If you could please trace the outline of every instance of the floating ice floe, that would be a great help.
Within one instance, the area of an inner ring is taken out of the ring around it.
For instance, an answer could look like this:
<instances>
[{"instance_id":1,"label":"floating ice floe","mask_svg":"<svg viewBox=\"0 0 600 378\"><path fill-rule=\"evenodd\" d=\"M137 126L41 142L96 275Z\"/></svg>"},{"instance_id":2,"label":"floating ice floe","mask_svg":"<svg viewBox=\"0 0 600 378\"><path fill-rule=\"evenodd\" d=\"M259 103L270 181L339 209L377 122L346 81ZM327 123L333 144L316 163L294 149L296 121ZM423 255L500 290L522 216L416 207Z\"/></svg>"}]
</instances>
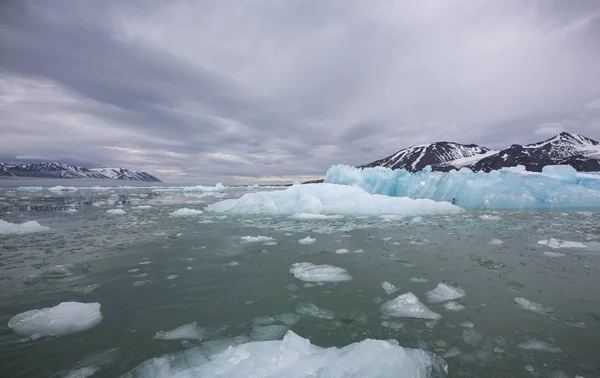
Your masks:
<instances>
[{"instance_id":1,"label":"floating ice floe","mask_svg":"<svg viewBox=\"0 0 600 378\"><path fill-rule=\"evenodd\" d=\"M389 295L399 290L396 286L391 283L387 281L383 281L381 284L381 286L384 291L387 295Z\"/></svg>"},{"instance_id":2,"label":"floating ice floe","mask_svg":"<svg viewBox=\"0 0 600 378\"><path fill-rule=\"evenodd\" d=\"M308 237L298 240L298 244L299 243L303 245L307 245L312 244L317 240L314 238L309 237L311 236L306 236Z\"/></svg>"},{"instance_id":3,"label":"floating ice floe","mask_svg":"<svg viewBox=\"0 0 600 378\"><path fill-rule=\"evenodd\" d=\"M439 283L436 288L430 291L426 292L427 297L429 302L433 303L437 303L447 301L454 300L465 296L465 291L461 289L453 287L444 283Z\"/></svg>"},{"instance_id":4,"label":"floating ice floe","mask_svg":"<svg viewBox=\"0 0 600 378\"><path fill-rule=\"evenodd\" d=\"M48 188L49 191L56 192L73 192L78 191L78 188L73 187L56 186Z\"/></svg>"},{"instance_id":5,"label":"floating ice floe","mask_svg":"<svg viewBox=\"0 0 600 378\"><path fill-rule=\"evenodd\" d=\"M343 165L334 165L327 171L324 182L359 187L369 193L421 199L425 198L437 201L454 201L460 207L472 209L572 209L580 208L593 209L600 209L600 175L579 173L571 166L545 166L541 173L527 172L524 167L505 168L487 173L479 172L475 173L467 168L450 172L433 172L427 169L412 173L403 169L395 170L379 167L361 169Z\"/></svg>"},{"instance_id":6,"label":"floating ice floe","mask_svg":"<svg viewBox=\"0 0 600 378\"><path fill-rule=\"evenodd\" d=\"M344 269L336 266L328 265L317 265L307 262L302 262L300 263L295 263L291 265L290 272L298 279L307 282L335 282L348 281L352 279L352 276Z\"/></svg>"},{"instance_id":7,"label":"floating ice floe","mask_svg":"<svg viewBox=\"0 0 600 378\"><path fill-rule=\"evenodd\" d=\"M520 297L515 297L514 302L522 309L540 314L545 315L554 311L554 308L550 307L546 307L539 303L530 301L524 298Z\"/></svg>"},{"instance_id":8,"label":"floating ice floe","mask_svg":"<svg viewBox=\"0 0 600 378\"><path fill-rule=\"evenodd\" d=\"M343 249L338 249L334 252L337 254L346 254L350 252L348 249L347 249L341 248Z\"/></svg>"},{"instance_id":9,"label":"floating ice floe","mask_svg":"<svg viewBox=\"0 0 600 378\"><path fill-rule=\"evenodd\" d=\"M22 235L32 233L43 232L47 232L51 228L40 225L37 221L30 221L20 224L11 223L0 219L0 235Z\"/></svg>"},{"instance_id":10,"label":"floating ice floe","mask_svg":"<svg viewBox=\"0 0 600 378\"><path fill-rule=\"evenodd\" d=\"M124 215L127 213L122 209L110 209L106 211L106 212L111 215Z\"/></svg>"},{"instance_id":11,"label":"floating ice floe","mask_svg":"<svg viewBox=\"0 0 600 378\"><path fill-rule=\"evenodd\" d=\"M557 252L553 252L547 251L548 252L543 252L543 255L549 257L562 257L566 256L566 254Z\"/></svg>"},{"instance_id":12,"label":"floating ice floe","mask_svg":"<svg viewBox=\"0 0 600 378\"><path fill-rule=\"evenodd\" d=\"M367 339L341 348L322 348L311 344L309 340L288 331L282 340L249 342L223 348L214 354L201 348L197 348L174 354L147 360L123 377L130 378L143 376L157 378L176 377L180 378L196 376L203 377L242 378L251 377L257 378L278 377L300 378L309 377L352 378L410 377L443 376L447 373L447 365L443 360L432 353L417 349L402 348L397 342Z\"/></svg>"},{"instance_id":13,"label":"floating ice floe","mask_svg":"<svg viewBox=\"0 0 600 378\"><path fill-rule=\"evenodd\" d=\"M503 241L502 240L494 238L489 241L489 244L494 245L499 245L503 244Z\"/></svg>"},{"instance_id":14,"label":"floating ice floe","mask_svg":"<svg viewBox=\"0 0 600 378\"><path fill-rule=\"evenodd\" d=\"M198 340L202 339L202 333L196 322L191 322L193 323L186 324L169 331L160 331L155 334L154 339L169 340Z\"/></svg>"},{"instance_id":15,"label":"floating ice floe","mask_svg":"<svg viewBox=\"0 0 600 378\"><path fill-rule=\"evenodd\" d=\"M466 307L463 305L457 302L453 301L450 301L443 304L444 308L449 311L461 311L465 310Z\"/></svg>"},{"instance_id":16,"label":"floating ice floe","mask_svg":"<svg viewBox=\"0 0 600 378\"><path fill-rule=\"evenodd\" d=\"M183 188L183 192L219 192L225 190L226 188L223 184L219 183L218 183L213 187L200 185L192 187L185 187Z\"/></svg>"},{"instance_id":17,"label":"floating ice floe","mask_svg":"<svg viewBox=\"0 0 600 378\"><path fill-rule=\"evenodd\" d=\"M271 237L258 235L260 236L246 236L240 237L240 243L244 244L255 243L259 243L270 242L275 241L275 239Z\"/></svg>"},{"instance_id":18,"label":"floating ice floe","mask_svg":"<svg viewBox=\"0 0 600 378\"><path fill-rule=\"evenodd\" d=\"M441 315L434 312L427 308L413 293L409 292L398 296L392 300L383 303L380 308L382 315L394 317L407 317L425 319L441 319Z\"/></svg>"},{"instance_id":19,"label":"floating ice floe","mask_svg":"<svg viewBox=\"0 0 600 378\"><path fill-rule=\"evenodd\" d=\"M293 215L292 214L291 218L301 220L332 220L341 219L344 217L341 215L328 215L324 214L302 213L298 213Z\"/></svg>"},{"instance_id":20,"label":"floating ice floe","mask_svg":"<svg viewBox=\"0 0 600 378\"><path fill-rule=\"evenodd\" d=\"M207 210L211 211L238 214L274 214L291 215L301 213L317 214L360 215L398 214L405 215L424 214L457 213L463 210L447 202L437 202L426 199L418 200L370 194L361 189L345 185L325 184L308 184L289 187L285 190L253 193L248 193L238 199L230 199L207 206Z\"/></svg>"},{"instance_id":21,"label":"floating ice floe","mask_svg":"<svg viewBox=\"0 0 600 378\"><path fill-rule=\"evenodd\" d=\"M587 247L584 243L571 241L560 240L553 238L549 238L551 239L537 241L537 244L557 249L560 248L585 248Z\"/></svg>"},{"instance_id":22,"label":"floating ice floe","mask_svg":"<svg viewBox=\"0 0 600 378\"><path fill-rule=\"evenodd\" d=\"M518 344L517 347L526 350L530 350L540 352L557 353L561 351L561 349L548 343L540 341L534 338L530 338L522 343Z\"/></svg>"},{"instance_id":23,"label":"floating ice floe","mask_svg":"<svg viewBox=\"0 0 600 378\"><path fill-rule=\"evenodd\" d=\"M43 336L60 336L93 328L101 322L102 318L100 309L101 305L96 303L62 302L57 306L27 311L14 316L8 321L8 327L18 334L36 339Z\"/></svg>"},{"instance_id":24,"label":"floating ice floe","mask_svg":"<svg viewBox=\"0 0 600 378\"><path fill-rule=\"evenodd\" d=\"M313 317L332 320L335 316L335 313L333 311L324 309L315 305L311 303L302 303L297 306L296 311L297 314L307 315Z\"/></svg>"},{"instance_id":25,"label":"floating ice floe","mask_svg":"<svg viewBox=\"0 0 600 378\"><path fill-rule=\"evenodd\" d=\"M177 217L194 216L199 215L203 213L203 211L201 210L186 208L182 208L177 210L170 213L171 217Z\"/></svg>"},{"instance_id":26,"label":"floating ice floe","mask_svg":"<svg viewBox=\"0 0 600 378\"><path fill-rule=\"evenodd\" d=\"M428 282L428 280L427 278L413 277L409 280L412 282L417 283L424 283Z\"/></svg>"}]
</instances>

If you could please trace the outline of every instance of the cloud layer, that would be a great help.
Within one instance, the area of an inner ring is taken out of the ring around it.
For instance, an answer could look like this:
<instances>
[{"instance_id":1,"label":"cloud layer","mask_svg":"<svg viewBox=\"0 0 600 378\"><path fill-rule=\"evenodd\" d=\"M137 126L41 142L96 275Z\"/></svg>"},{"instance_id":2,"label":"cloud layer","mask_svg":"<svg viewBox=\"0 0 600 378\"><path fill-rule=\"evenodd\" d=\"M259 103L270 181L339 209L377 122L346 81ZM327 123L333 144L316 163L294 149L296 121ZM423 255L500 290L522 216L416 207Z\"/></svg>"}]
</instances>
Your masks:
<instances>
[{"instance_id":1,"label":"cloud layer","mask_svg":"<svg viewBox=\"0 0 600 378\"><path fill-rule=\"evenodd\" d=\"M263 0L215 1L172 0L92 1L8 1L0 3L0 129L2 137L1 161L56 160L85 165L120 166L144 169L170 180L235 181L319 176L334 163L360 164L380 158L410 145L440 140L478 143L492 147L537 141L564 129L600 139L600 4L596 0L527 2L517 1L445 2L326 0L316 2Z\"/></svg>"}]
</instances>

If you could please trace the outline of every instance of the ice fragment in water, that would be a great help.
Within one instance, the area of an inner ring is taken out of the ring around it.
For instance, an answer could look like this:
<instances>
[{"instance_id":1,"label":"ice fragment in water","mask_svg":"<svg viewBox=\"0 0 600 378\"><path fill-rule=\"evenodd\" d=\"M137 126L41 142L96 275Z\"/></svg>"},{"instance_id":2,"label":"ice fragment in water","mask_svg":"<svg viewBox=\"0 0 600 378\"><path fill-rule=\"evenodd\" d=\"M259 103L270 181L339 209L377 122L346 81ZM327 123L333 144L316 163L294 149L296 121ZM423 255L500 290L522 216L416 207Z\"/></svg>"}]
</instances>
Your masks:
<instances>
[{"instance_id":1,"label":"ice fragment in water","mask_svg":"<svg viewBox=\"0 0 600 378\"><path fill-rule=\"evenodd\" d=\"M381 286L385 292L385 293L389 295L399 290L398 288L397 288L391 283L387 281L383 281L381 284Z\"/></svg>"},{"instance_id":2,"label":"ice fragment in water","mask_svg":"<svg viewBox=\"0 0 600 378\"><path fill-rule=\"evenodd\" d=\"M514 297L514 301L517 305L519 307L525 310L534 312L539 314L548 315L546 314L554 311L553 307L544 307L541 303L533 302L521 297Z\"/></svg>"},{"instance_id":3,"label":"ice fragment in water","mask_svg":"<svg viewBox=\"0 0 600 378\"><path fill-rule=\"evenodd\" d=\"M182 208L177 210L170 213L171 217L182 217L199 215L203 213L203 211L201 210L192 209L188 208Z\"/></svg>"},{"instance_id":4,"label":"ice fragment in water","mask_svg":"<svg viewBox=\"0 0 600 378\"><path fill-rule=\"evenodd\" d=\"M388 320L383 320L381 324L384 327L396 330L402 329L404 326L404 324Z\"/></svg>"},{"instance_id":5,"label":"ice fragment in water","mask_svg":"<svg viewBox=\"0 0 600 378\"><path fill-rule=\"evenodd\" d=\"M106 211L106 212L111 215L124 215L127 213L122 209L110 209Z\"/></svg>"},{"instance_id":6,"label":"ice fragment in water","mask_svg":"<svg viewBox=\"0 0 600 378\"><path fill-rule=\"evenodd\" d=\"M398 296L392 300L383 303L380 308L382 315L396 317L407 317L427 319L440 319L441 315L434 312L429 309L423 304L419 300L413 293L409 292Z\"/></svg>"},{"instance_id":7,"label":"ice fragment in water","mask_svg":"<svg viewBox=\"0 0 600 378\"><path fill-rule=\"evenodd\" d=\"M127 374L125 378L143 377L164 378L170 377L185 378L191 377L256 378L281 377L299 378L307 377L350 378L366 378L446 376L447 366L443 360L431 353L422 350L403 348L396 343L369 339L340 348L322 348L311 344L309 341L288 330L282 341L258 341L225 348L214 354L204 348L195 348L176 354L152 359L143 363Z\"/></svg>"},{"instance_id":8,"label":"ice fragment in water","mask_svg":"<svg viewBox=\"0 0 600 378\"><path fill-rule=\"evenodd\" d=\"M266 242L275 241L275 239L271 237L258 235L260 236L244 236L240 238L240 243L244 244L251 243L262 243Z\"/></svg>"},{"instance_id":9,"label":"ice fragment in water","mask_svg":"<svg viewBox=\"0 0 600 378\"><path fill-rule=\"evenodd\" d=\"M465 296L465 291L461 289L453 287L444 283L439 283L436 288L430 291L426 292L427 297L429 302L434 303L438 303L446 301L454 300Z\"/></svg>"},{"instance_id":10,"label":"ice fragment in water","mask_svg":"<svg viewBox=\"0 0 600 378\"><path fill-rule=\"evenodd\" d=\"M306 236L308 237L298 240L298 244L299 243L303 245L307 245L312 244L317 240L314 238L309 237L311 236Z\"/></svg>"},{"instance_id":11,"label":"ice fragment in water","mask_svg":"<svg viewBox=\"0 0 600 378\"><path fill-rule=\"evenodd\" d=\"M300 303L296 309L296 313L325 319L330 319L330 320L334 319L335 313L332 311L321 308L311 303Z\"/></svg>"},{"instance_id":12,"label":"ice fragment in water","mask_svg":"<svg viewBox=\"0 0 600 378\"><path fill-rule=\"evenodd\" d=\"M149 280L141 280L139 281L135 281L133 284L134 287L137 287L145 285L151 283L151 281Z\"/></svg>"},{"instance_id":13,"label":"ice fragment in water","mask_svg":"<svg viewBox=\"0 0 600 378\"><path fill-rule=\"evenodd\" d=\"M483 341L483 335L480 333L471 328L467 328L462 331L462 338L465 343L471 346L476 347Z\"/></svg>"},{"instance_id":14,"label":"ice fragment in water","mask_svg":"<svg viewBox=\"0 0 600 378\"><path fill-rule=\"evenodd\" d=\"M531 338L521 343L516 346L525 350L530 350L540 352L556 353L561 351L561 349L548 343L540 341L534 338Z\"/></svg>"},{"instance_id":15,"label":"ice fragment in water","mask_svg":"<svg viewBox=\"0 0 600 378\"><path fill-rule=\"evenodd\" d=\"M27 311L14 316L8 321L8 327L18 334L31 337L50 336L59 336L86 330L94 327L99 324L102 319L100 309L101 305L96 303L63 302L56 306L46 308Z\"/></svg>"},{"instance_id":16,"label":"ice fragment in water","mask_svg":"<svg viewBox=\"0 0 600 378\"><path fill-rule=\"evenodd\" d=\"M348 249L338 249L334 252L337 254L346 254L350 252Z\"/></svg>"},{"instance_id":17,"label":"ice fragment in water","mask_svg":"<svg viewBox=\"0 0 600 378\"><path fill-rule=\"evenodd\" d=\"M275 319L279 322L288 326L291 326L295 324L300 321L300 317L298 314L292 313L285 313L283 314L275 315Z\"/></svg>"},{"instance_id":18,"label":"ice fragment in water","mask_svg":"<svg viewBox=\"0 0 600 378\"><path fill-rule=\"evenodd\" d=\"M443 358L452 358L457 356L460 355L460 350L456 347L451 347L443 356Z\"/></svg>"},{"instance_id":19,"label":"ice fragment in water","mask_svg":"<svg viewBox=\"0 0 600 378\"><path fill-rule=\"evenodd\" d=\"M499 245L503 244L503 241L498 239L494 239L494 238L489 241L489 244L494 245Z\"/></svg>"},{"instance_id":20,"label":"ice fragment in water","mask_svg":"<svg viewBox=\"0 0 600 378\"><path fill-rule=\"evenodd\" d=\"M551 252L547 251L549 252L544 252L543 255L549 257L563 257L567 255L562 253L556 252Z\"/></svg>"},{"instance_id":21,"label":"ice fragment in water","mask_svg":"<svg viewBox=\"0 0 600 378\"><path fill-rule=\"evenodd\" d=\"M454 301L452 301L444 303L444 308L450 311L461 311L465 310L465 306L459 303Z\"/></svg>"},{"instance_id":22,"label":"ice fragment in water","mask_svg":"<svg viewBox=\"0 0 600 378\"><path fill-rule=\"evenodd\" d=\"M253 329L250 337L253 341L257 341L274 340L281 339L289 329L287 325L268 325L264 326L258 326Z\"/></svg>"},{"instance_id":23,"label":"ice fragment in water","mask_svg":"<svg viewBox=\"0 0 600 378\"><path fill-rule=\"evenodd\" d=\"M156 333L154 337L155 339L170 340L182 340L201 339L202 337L201 331L198 327L196 322L186 324L169 331L160 331Z\"/></svg>"},{"instance_id":24,"label":"ice fragment in water","mask_svg":"<svg viewBox=\"0 0 600 378\"><path fill-rule=\"evenodd\" d=\"M428 279L424 278L413 277L409 280L412 282L419 283L424 283L428 282Z\"/></svg>"},{"instance_id":25,"label":"ice fragment in water","mask_svg":"<svg viewBox=\"0 0 600 378\"><path fill-rule=\"evenodd\" d=\"M468 321L464 321L459 324L460 327L465 328L474 328L474 324L472 322Z\"/></svg>"},{"instance_id":26,"label":"ice fragment in water","mask_svg":"<svg viewBox=\"0 0 600 378\"><path fill-rule=\"evenodd\" d=\"M51 228L40 225L37 221L30 221L20 224L16 224L4 221L0 219L0 235L20 235L39 232L47 232Z\"/></svg>"},{"instance_id":27,"label":"ice fragment in water","mask_svg":"<svg viewBox=\"0 0 600 378\"><path fill-rule=\"evenodd\" d=\"M352 277L345 269L330 265L316 265L306 262L292 264L290 271L296 278L306 282L329 282L348 281L352 279Z\"/></svg>"},{"instance_id":28,"label":"ice fragment in water","mask_svg":"<svg viewBox=\"0 0 600 378\"><path fill-rule=\"evenodd\" d=\"M173 274L166 277L167 280L173 280L179 277L178 276L177 274Z\"/></svg>"},{"instance_id":29,"label":"ice fragment in water","mask_svg":"<svg viewBox=\"0 0 600 378\"><path fill-rule=\"evenodd\" d=\"M584 244L580 242L568 241L560 240L553 238L549 238L551 239L537 241L537 244L545 246L556 249L561 248L586 248L588 247Z\"/></svg>"}]
</instances>

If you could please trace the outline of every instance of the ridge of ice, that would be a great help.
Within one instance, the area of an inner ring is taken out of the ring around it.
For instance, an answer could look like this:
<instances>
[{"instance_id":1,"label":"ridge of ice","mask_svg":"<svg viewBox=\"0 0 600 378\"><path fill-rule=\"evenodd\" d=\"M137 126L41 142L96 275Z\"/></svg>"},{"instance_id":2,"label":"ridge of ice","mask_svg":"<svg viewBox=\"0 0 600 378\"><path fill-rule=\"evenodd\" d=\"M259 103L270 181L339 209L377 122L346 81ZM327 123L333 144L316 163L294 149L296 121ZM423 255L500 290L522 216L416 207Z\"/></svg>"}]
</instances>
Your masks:
<instances>
[{"instance_id":1,"label":"ridge of ice","mask_svg":"<svg viewBox=\"0 0 600 378\"><path fill-rule=\"evenodd\" d=\"M406 215L452 213L457 213L463 211L458 207L446 202L437 202L427 199L416 199L392 197L384 195L370 194L359 188L345 185L327 184L307 184L288 187L284 190L252 193L248 193L237 199L229 199L207 206L208 211L236 214L269 214L292 215L302 213L316 214L361 215L374 215L391 214Z\"/></svg>"},{"instance_id":2,"label":"ridge of ice","mask_svg":"<svg viewBox=\"0 0 600 378\"><path fill-rule=\"evenodd\" d=\"M317 265L307 262L293 263L290 268L290 272L298 279L307 282L335 282L348 281L352 279L352 276L344 269L336 266L328 265Z\"/></svg>"},{"instance_id":3,"label":"ridge of ice","mask_svg":"<svg viewBox=\"0 0 600 378\"><path fill-rule=\"evenodd\" d=\"M433 303L437 303L454 300L465 296L465 291L459 288L453 287L447 284L443 283L439 283L436 288L425 293L429 302Z\"/></svg>"},{"instance_id":4,"label":"ridge of ice","mask_svg":"<svg viewBox=\"0 0 600 378\"><path fill-rule=\"evenodd\" d=\"M47 232L51 228L40 225L37 221L31 221L25 222L21 224L10 223L0 219L0 235L22 235L31 233L42 232Z\"/></svg>"},{"instance_id":5,"label":"ridge of ice","mask_svg":"<svg viewBox=\"0 0 600 378\"><path fill-rule=\"evenodd\" d=\"M147 360L125 375L124 378L144 377L161 378L219 377L226 378L269 378L276 377L299 378L317 377L340 378L367 378L400 377L412 378L434 376L445 376L448 367L443 360L432 353L417 349L402 348L397 342L368 339L350 344L341 348L324 348L311 344L309 340L297 335L292 331L287 331L282 340L246 342L234 344L215 353L209 348L200 347L173 354Z\"/></svg>"},{"instance_id":6,"label":"ridge of ice","mask_svg":"<svg viewBox=\"0 0 600 378\"><path fill-rule=\"evenodd\" d=\"M192 216L199 215L203 213L203 211L201 210L186 208L181 208L177 210L170 213L170 216L175 217L179 217Z\"/></svg>"},{"instance_id":7,"label":"ridge of ice","mask_svg":"<svg viewBox=\"0 0 600 378\"><path fill-rule=\"evenodd\" d=\"M449 172L434 172L427 170L412 173L403 169L397 170L382 167L358 168L342 165L334 165L327 171L324 182L331 184L339 184L358 187L369 193L417 199L427 199L450 202L454 199L458 206L470 209L572 209L577 208L600 209L600 174L579 173L571 166L545 166L541 173L524 171L524 167L505 168L487 173L479 172L475 173L467 168Z\"/></svg>"},{"instance_id":8,"label":"ridge of ice","mask_svg":"<svg viewBox=\"0 0 600 378\"><path fill-rule=\"evenodd\" d=\"M8 327L18 334L34 338L45 336L59 336L82 331L87 330L94 327L100 323L102 319L99 303L62 302L57 306L27 311L16 315L11 318L8 323Z\"/></svg>"},{"instance_id":9,"label":"ridge of ice","mask_svg":"<svg viewBox=\"0 0 600 378\"><path fill-rule=\"evenodd\" d=\"M407 317L425 319L432 319L434 320L441 319L442 316L432 311L423 304L412 292L408 292L399 296L392 300L384 302L381 306L380 309L383 315L394 317Z\"/></svg>"}]
</instances>

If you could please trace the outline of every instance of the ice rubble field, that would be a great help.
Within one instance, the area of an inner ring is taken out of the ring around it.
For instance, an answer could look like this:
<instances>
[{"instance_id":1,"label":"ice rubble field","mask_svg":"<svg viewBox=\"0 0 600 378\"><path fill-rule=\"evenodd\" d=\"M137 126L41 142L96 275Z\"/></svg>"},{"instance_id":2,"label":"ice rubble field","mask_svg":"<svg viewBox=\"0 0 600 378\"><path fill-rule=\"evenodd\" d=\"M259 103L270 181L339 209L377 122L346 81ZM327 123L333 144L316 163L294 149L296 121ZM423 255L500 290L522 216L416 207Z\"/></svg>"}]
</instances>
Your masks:
<instances>
[{"instance_id":1,"label":"ice rubble field","mask_svg":"<svg viewBox=\"0 0 600 378\"><path fill-rule=\"evenodd\" d=\"M523 167L506 168L488 173L474 173L467 168L447 173L426 171L411 173L405 170L393 170L381 167L361 169L343 165L335 165L328 170L325 177L325 183L340 184L362 188L368 193L386 195L395 197L426 198L436 201L450 201L454 198L458 206L468 209L568 209L575 208L600 209L600 174L579 173L569 166L545 166L542 173L526 172Z\"/></svg>"}]
</instances>

